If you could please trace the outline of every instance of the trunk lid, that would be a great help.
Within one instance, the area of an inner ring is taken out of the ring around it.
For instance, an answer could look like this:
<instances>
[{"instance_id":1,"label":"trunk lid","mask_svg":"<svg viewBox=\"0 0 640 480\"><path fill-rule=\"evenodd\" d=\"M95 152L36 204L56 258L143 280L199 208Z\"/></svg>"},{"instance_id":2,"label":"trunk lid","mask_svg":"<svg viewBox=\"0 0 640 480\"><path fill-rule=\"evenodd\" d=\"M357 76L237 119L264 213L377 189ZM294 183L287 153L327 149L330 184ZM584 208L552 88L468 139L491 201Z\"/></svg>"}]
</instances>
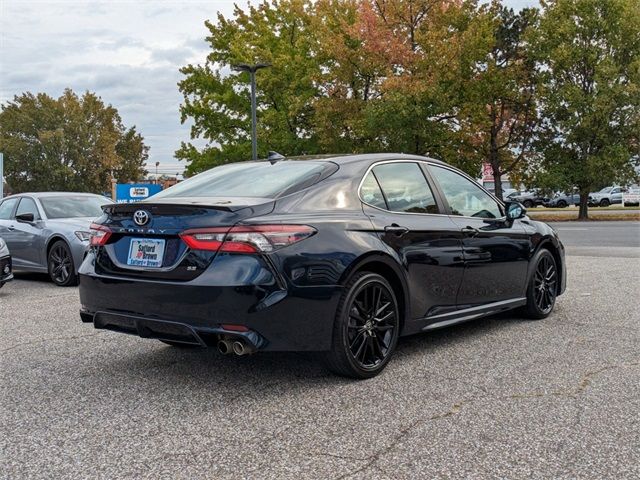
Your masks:
<instances>
[{"instance_id":1,"label":"trunk lid","mask_svg":"<svg viewBox=\"0 0 640 480\"><path fill-rule=\"evenodd\" d=\"M101 274L173 281L188 281L200 275L209 265L215 256L215 252L190 250L178 235L185 230L197 228L222 227L230 227L242 220L267 214L273 210L275 203L272 199L258 198L215 198L174 198L163 201L154 201L150 200L133 204L114 204L103 207L104 214L97 223L109 228L112 233L106 245L96 248L96 272ZM136 255L137 251L144 251L140 258L151 258L152 266L145 259L146 265L137 264Z\"/></svg>"}]
</instances>

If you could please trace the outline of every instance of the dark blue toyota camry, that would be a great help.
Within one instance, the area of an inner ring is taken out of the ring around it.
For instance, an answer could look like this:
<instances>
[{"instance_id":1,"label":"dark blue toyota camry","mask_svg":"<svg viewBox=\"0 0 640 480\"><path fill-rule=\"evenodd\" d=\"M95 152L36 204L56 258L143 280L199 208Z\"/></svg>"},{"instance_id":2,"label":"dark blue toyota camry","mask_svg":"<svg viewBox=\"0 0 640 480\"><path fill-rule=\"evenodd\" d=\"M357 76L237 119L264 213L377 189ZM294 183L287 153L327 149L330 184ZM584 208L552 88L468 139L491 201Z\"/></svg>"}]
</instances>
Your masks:
<instances>
[{"instance_id":1,"label":"dark blue toyota camry","mask_svg":"<svg viewBox=\"0 0 640 480\"><path fill-rule=\"evenodd\" d=\"M553 228L527 218L525 208L517 202L502 203L465 174L443 162L423 157L398 154L355 155L289 158L275 156L269 160L228 164L211 169L170 188L141 203L104 205L104 214L92 225L91 248L79 271L82 320L100 328L158 340L176 347L216 346L221 353L242 355L259 351L322 351L330 370L342 375L365 379L379 373L390 360L400 336L423 332L516 308L529 319L547 318L567 283L563 246Z\"/></svg>"}]
</instances>

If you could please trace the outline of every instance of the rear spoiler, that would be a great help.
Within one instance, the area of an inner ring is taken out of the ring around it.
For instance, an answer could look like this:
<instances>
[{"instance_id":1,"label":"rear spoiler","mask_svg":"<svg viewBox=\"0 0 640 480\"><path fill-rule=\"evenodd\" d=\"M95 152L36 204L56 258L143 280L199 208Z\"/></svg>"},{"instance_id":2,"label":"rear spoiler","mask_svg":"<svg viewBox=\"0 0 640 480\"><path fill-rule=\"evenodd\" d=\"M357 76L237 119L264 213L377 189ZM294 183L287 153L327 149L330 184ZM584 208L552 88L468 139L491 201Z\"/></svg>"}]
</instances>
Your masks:
<instances>
[{"instance_id":1,"label":"rear spoiler","mask_svg":"<svg viewBox=\"0 0 640 480\"><path fill-rule=\"evenodd\" d=\"M173 214L178 215L182 213L193 212L193 208L201 208L207 210L217 210L227 212L235 212L247 208L251 208L263 205L271 205L272 209L275 202L273 198L250 197L242 198L238 197L231 199L224 199L217 197L185 197L183 198L172 198L153 200L153 198L140 202L132 203L112 203L102 206L102 210L106 213L131 214L137 210L144 209L156 213Z\"/></svg>"},{"instance_id":2,"label":"rear spoiler","mask_svg":"<svg viewBox=\"0 0 640 480\"><path fill-rule=\"evenodd\" d=\"M187 210L192 210L194 207L215 210L233 212L250 207L272 203L275 199L259 197L235 197L231 198L211 197L181 197L183 198L149 199L144 201L133 203L118 203L105 205L101 207L105 213L111 213L130 214L139 209L148 209L152 211L161 211L170 214L170 212L183 213Z\"/></svg>"}]
</instances>

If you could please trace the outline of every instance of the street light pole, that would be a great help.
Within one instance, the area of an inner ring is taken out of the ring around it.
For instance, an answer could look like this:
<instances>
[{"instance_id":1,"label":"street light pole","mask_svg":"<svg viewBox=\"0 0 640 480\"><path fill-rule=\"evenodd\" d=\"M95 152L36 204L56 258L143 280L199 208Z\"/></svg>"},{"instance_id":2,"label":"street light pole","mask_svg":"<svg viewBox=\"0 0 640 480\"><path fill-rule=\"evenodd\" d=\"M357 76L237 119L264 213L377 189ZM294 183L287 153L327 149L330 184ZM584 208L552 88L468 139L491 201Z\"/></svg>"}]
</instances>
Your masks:
<instances>
[{"instance_id":1,"label":"street light pole","mask_svg":"<svg viewBox=\"0 0 640 480\"><path fill-rule=\"evenodd\" d=\"M252 144L252 159L257 161L257 135L256 92L256 73L258 69L269 67L271 64L261 63L253 65L243 64L232 65L232 70L240 72L248 72L250 76L251 88L251 102Z\"/></svg>"}]
</instances>

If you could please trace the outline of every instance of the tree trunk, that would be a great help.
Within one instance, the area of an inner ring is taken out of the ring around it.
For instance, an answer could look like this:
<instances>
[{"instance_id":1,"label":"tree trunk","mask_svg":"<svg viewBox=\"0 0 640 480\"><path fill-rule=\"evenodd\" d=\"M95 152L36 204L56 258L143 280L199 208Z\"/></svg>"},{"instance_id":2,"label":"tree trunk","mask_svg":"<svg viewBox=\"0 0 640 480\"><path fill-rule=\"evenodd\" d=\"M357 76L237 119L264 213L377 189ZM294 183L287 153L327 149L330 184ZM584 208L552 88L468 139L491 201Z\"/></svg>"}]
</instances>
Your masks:
<instances>
[{"instance_id":1,"label":"tree trunk","mask_svg":"<svg viewBox=\"0 0 640 480\"><path fill-rule=\"evenodd\" d=\"M580 202L578 220L588 220L588 198L589 192L587 191L580 191Z\"/></svg>"},{"instance_id":2,"label":"tree trunk","mask_svg":"<svg viewBox=\"0 0 640 480\"><path fill-rule=\"evenodd\" d=\"M491 162L493 172L494 188L494 194L498 199L502 201L503 199L502 181L501 179L502 173L500 169L500 165L498 164L497 159Z\"/></svg>"}]
</instances>

